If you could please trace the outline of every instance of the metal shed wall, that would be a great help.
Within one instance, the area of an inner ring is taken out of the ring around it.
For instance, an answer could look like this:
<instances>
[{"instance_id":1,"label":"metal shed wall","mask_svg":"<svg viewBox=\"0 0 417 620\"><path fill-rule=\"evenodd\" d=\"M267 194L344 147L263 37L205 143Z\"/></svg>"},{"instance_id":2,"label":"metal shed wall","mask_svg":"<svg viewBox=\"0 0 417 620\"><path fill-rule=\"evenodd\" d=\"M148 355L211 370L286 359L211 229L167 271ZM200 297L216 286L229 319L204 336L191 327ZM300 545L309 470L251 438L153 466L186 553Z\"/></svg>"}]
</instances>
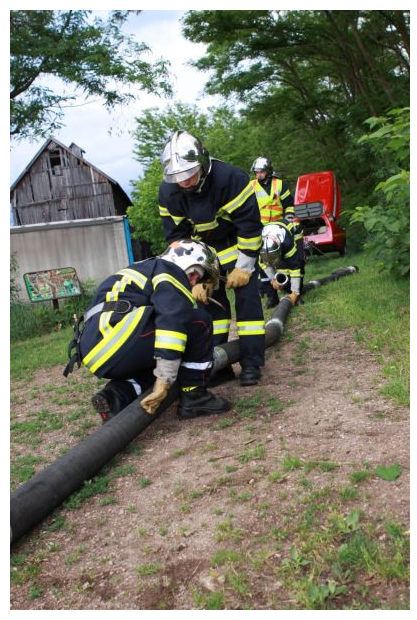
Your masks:
<instances>
[{"instance_id":1,"label":"metal shed wall","mask_svg":"<svg viewBox=\"0 0 417 620\"><path fill-rule=\"evenodd\" d=\"M16 279L21 288L21 300L29 301L23 278L24 273L63 267L74 267L81 282L92 281L98 284L113 273L129 264L129 258L124 225L124 217L120 216L105 218L100 218L93 220L82 220L25 226L18 226L10 228L10 252L15 253L19 268Z\"/></svg>"}]
</instances>

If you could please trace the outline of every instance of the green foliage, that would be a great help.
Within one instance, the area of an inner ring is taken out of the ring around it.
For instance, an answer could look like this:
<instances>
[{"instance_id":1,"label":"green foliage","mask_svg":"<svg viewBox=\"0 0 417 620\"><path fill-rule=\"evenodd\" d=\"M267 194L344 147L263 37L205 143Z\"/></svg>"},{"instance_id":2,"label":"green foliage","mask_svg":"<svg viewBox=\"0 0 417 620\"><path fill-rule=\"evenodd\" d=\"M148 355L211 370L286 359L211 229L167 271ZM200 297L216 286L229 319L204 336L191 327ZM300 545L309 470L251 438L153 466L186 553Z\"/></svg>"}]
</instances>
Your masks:
<instances>
[{"instance_id":1,"label":"green foliage","mask_svg":"<svg viewBox=\"0 0 417 620\"><path fill-rule=\"evenodd\" d=\"M387 481L393 481L398 478L401 474L402 470L401 465L394 463L393 465L385 467L383 466L377 466L375 470L375 474L379 477Z\"/></svg>"},{"instance_id":2,"label":"green foliage","mask_svg":"<svg viewBox=\"0 0 417 620\"><path fill-rule=\"evenodd\" d=\"M391 109L386 116L367 119L372 132L362 137L359 142L370 144L380 162L380 175L389 174L388 178L378 183L374 190L374 195L377 201L374 206L357 206L350 221L363 224L368 236L365 246L376 258L381 269L398 276L407 276L410 271L410 181L409 161L410 153L410 108Z\"/></svg>"},{"instance_id":3,"label":"green foliage","mask_svg":"<svg viewBox=\"0 0 417 620\"><path fill-rule=\"evenodd\" d=\"M167 246L164 235L158 207L158 189L162 179L162 170L158 160L155 160L149 167L144 177L133 184L132 199L133 206L128 207L127 214L132 232L132 238L148 242L152 254L160 254Z\"/></svg>"},{"instance_id":4,"label":"green foliage","mask_svg":"<svg viewBox=\"0 0 417 620\"><path fill-rule=\"evenodd\" d=\"M345 211L367 200L372 187L375 159L368 145L356 143L362 132L362 122L370 116L385 114L388 108L409 105L409 11L335 10L215 10L187 11L183 21L183 33L190 41L206 44L205 54L193 63L198 69L208 72L207 93L220 95L240 103L240 116L250 123L252 136L252 159L262 153L272 160L276 168L293 187L298 176L311 171L332 169L341 181Z\"/></svg>"},{"instance_id":5,"label":"green foliage","mask_svg":"<svg viewBox=\"0 0 417 620\"><path fill-rule=\"evenodd\" d=\"M145 44L136 42L123 32L123 26L131 15L141 11L110 11L107 21L91 16L92 11L78 10L12 10L10 14L10 29L11 59L10 63L11 101L11 135L17 139L46 137L62 126L63 109L74 101L76 93L80 93L86 98L99 97L106 108L111 109L132 100L136 95L128 89L133 87L152 93L171 93L167 80L167 64L163 61L145 62L141 57L150 50ZM60 86L51 88L45 79L52 76L61 80Z\"/></svg>"}]
</instances>

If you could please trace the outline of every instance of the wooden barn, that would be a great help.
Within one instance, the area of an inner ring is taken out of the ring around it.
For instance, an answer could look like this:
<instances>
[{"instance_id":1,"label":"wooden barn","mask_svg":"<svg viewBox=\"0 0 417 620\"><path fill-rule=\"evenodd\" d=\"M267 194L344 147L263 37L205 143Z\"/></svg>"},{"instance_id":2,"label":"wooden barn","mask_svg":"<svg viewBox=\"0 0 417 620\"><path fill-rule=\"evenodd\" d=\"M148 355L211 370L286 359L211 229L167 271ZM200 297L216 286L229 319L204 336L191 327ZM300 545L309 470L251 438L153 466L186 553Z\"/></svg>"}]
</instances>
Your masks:
<instances>
[{"instance_id":1,"label":"wooden barn","mask_svg":"<svg viewBox=\"0 0 417 620\"><path fill-rule=\"evenodd\" d=\"M83 158L84 151L74 143L67 147L51 136L12 185L10 191L11 205L15 226L72 220L91 219L103 217L125 215L127 207L132 204L129 198L119 184Z\"/></svg>"}]
</instances>

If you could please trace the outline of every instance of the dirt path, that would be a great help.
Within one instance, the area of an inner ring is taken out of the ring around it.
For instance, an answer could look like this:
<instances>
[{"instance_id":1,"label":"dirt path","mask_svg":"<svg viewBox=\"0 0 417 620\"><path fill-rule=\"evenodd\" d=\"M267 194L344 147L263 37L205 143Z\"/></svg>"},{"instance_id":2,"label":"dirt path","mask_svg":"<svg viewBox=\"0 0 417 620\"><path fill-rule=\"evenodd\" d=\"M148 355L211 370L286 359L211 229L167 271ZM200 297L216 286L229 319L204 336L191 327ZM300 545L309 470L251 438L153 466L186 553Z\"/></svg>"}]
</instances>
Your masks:
<instances>
[{"instance_id":1,"label":"dirt path","mask_svg":"<svg viewBox=\"0 0 417 620\"><path fill-rule=\"evenodd\" d=\"M409 527L409 411L381 398L379 389L383 383L382 371L372 354L356 343L350 331L327 333L321 330L286 337L284 342L267 351L267 362L260 387L240 388L237 380L214 390L235 402L231 414L179 422L173 405L128 447L110 470L111 483L103 494L94 494L77 509L61 509L13 547L11 609L212 609L393 608L408 604L408 582L397 574L386 574L375 553L391 555L386 525L407 531ZM12 420L24 420L35 410L63 411L39 386L65 386L60 367L39 375L27 386L13 386ZM49 431L43 442L30 450L51 460L80 440L66 423L61 429ZM73 397L65 411L74 412L95 385L80 374L72 380ZM353 556L345 561L342 556L360 536L371 544L368 563ZM400 465L401 475L391 482L374 474L377 466ZM12 455L21 457L27 450L25 443L12 444ZM27 406L30 390L37 390L37 398ZM99 424L91 412L84 419Z\"/></svg>"}]
</instances>

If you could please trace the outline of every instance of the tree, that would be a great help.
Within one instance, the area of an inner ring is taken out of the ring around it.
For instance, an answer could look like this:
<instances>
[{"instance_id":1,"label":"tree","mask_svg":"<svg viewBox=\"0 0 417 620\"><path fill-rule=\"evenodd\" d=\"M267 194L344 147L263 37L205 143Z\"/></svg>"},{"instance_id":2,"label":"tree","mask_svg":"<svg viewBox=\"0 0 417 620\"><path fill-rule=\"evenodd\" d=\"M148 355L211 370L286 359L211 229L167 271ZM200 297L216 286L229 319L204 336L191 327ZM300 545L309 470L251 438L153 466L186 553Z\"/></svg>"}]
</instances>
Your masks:
<instances>
[{"instance_id":1,"label":"tree","mask_svg":"<svg viewBox=\"0 0 417 620\"><path fill-rule=\"evenodd\" d=\"M91 16L92 11L69 10L65 11L38 10L10 11L11 56L10 69L11 93L11 136L16 139L46 137L63 125L63 107L72 104L77 93L87 97L100 97L107 109L127 102L135 97L131 87L136 87L147 92L170 94L171 90L167 80L167 63L161 60L149 64L141 58L148 48L145 44L136 42L122 32L122 27L131 13L140 13L140 11L111 11L107 21ZM62 85L73 86L73 92L56 92L56 86L52 84L51 78L60 78Z\"/></svg>"},{"instance_id":2,"label":"tree","mask_svg":"<svg viewBox=\"0 0 417 620\"><path fill-rule=\"evenodd\" d=\"M390 271L394 276L408 276L410 272L410 115L410 108L390 110L385 117L373 117L367 120L371 133L364 135L360 140L369 144L375 150L379 164L380 181L373 190L374 205L357 206L351 218L352 223L361 223L369 235L364 247L374 255L382 270Z\"/></svg>"},{"instance_id":3,"label":"tree","mask_svg":"<svg viewBox=\"0 0 417 620\"><path fill-rule=\"evenodd\" d=\"M264 137L261 142L274 161L280 161L293 181L301 173L320 168L333 169L343 182L344 195L351 194L351 203L365 198L364 193L371 191L370 179L374 171L375 159L367 146L357 142L363 131L363 123L366 117L384 115L389 108L409 105L409 11L346 11L342 10L322 11L231 10L227 11L204 10L187 12L183 22L183 33L190 41L207 44L205 55L192 63L199 69L208 73L207 92L222 95L240 103L240 113L253 123L263 127Z\"/></svg>"}]
</instances>

